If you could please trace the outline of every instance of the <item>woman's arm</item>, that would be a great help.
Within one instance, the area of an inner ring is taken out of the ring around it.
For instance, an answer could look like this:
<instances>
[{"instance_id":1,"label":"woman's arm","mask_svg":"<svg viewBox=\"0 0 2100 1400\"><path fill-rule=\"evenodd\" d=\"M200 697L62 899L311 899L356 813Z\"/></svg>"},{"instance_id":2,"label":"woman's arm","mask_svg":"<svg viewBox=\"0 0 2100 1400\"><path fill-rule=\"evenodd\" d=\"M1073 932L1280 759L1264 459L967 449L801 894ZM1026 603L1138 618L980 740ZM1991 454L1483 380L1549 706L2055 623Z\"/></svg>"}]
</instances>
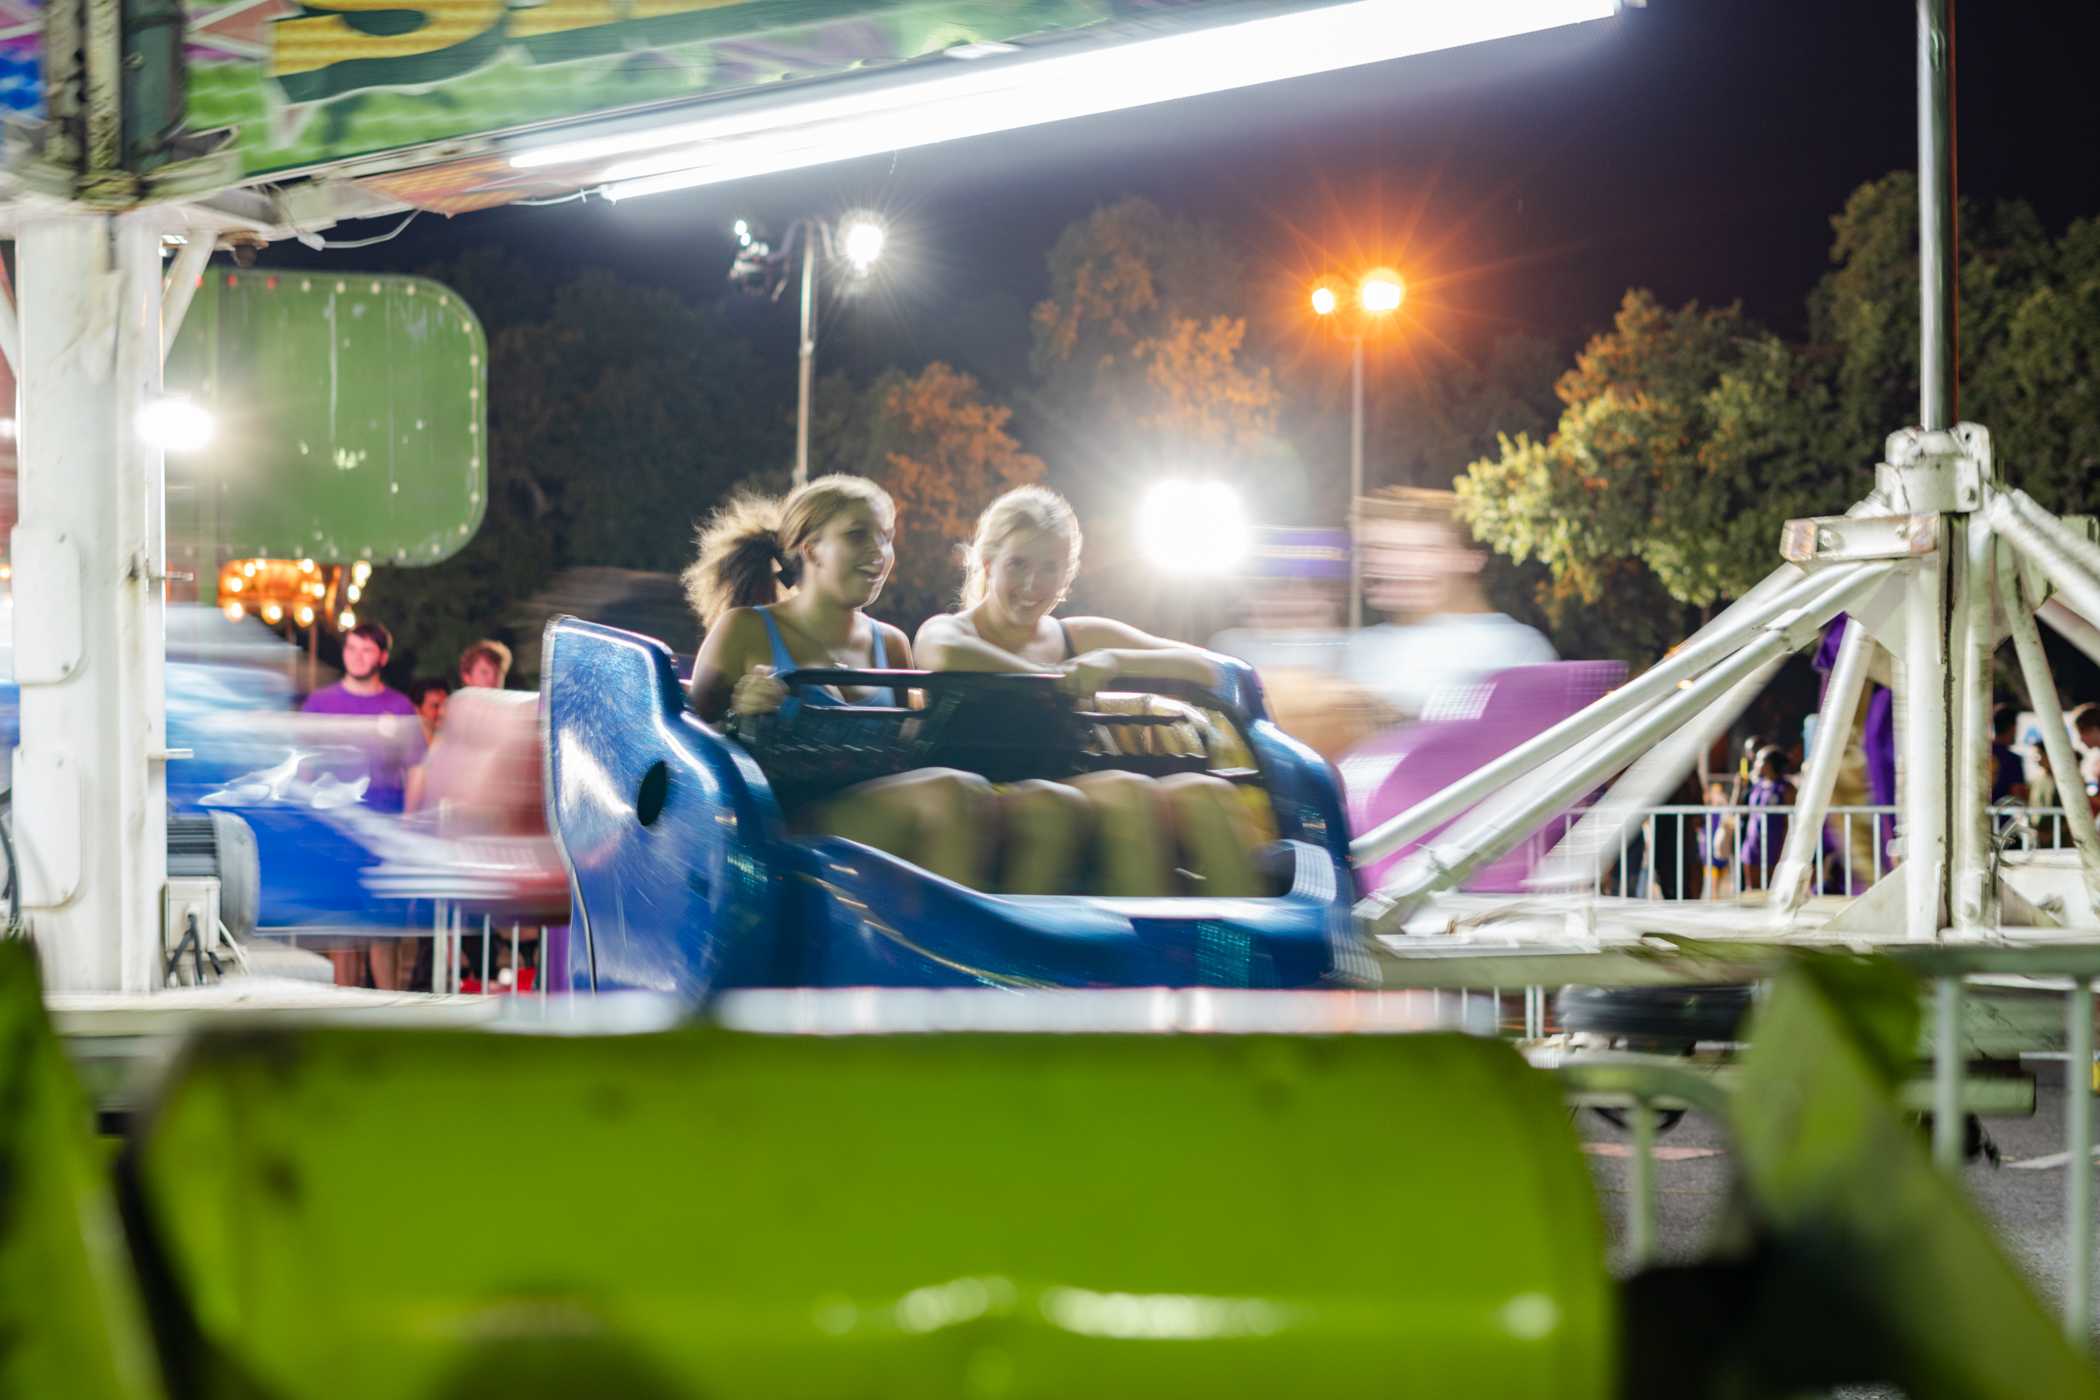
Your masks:
<instances>
[{"instance_id":1,"label":"woman's arm","mask_svg":"<svg viewBox=\"0 0 2100 1400\"><path fill-rule=\"evenodd\" d=\"M1179 680L1214 688L1222 683L1224 658L1198 647L1160 638L1113 619L1089 617L1066 621L1077 654L1069 665L1075 670L1081 668L1105 670L1098 683L1132 674L1167 680Z\"/></svg>"},{"instance_id":2,"label":"woman's arm","mask_svg":"<svg viewBox=\"0 0 2100 1400\"><path fill-rule=\"evenodd\" d=\"M919 630L916 642L920 668L933 671L962 671L1004 673L1026 673L1052 671L1058 668L1039 665L986 641L957 614L944 614L928 619Z\"/></svg>"},{"instance_id":3,"label":"woman's arm","mask_svg":"<svg viewBox=\"0 0 2100 1400\"><path fill-rule=\"evenodd\" d=\"M708 632L697 655L688 699L701 718L711 723L718 722L730 711L739 680L769 653L763 638L763 623L749 609L733 609L725 613Z\"/></svg>"}]
</instances>

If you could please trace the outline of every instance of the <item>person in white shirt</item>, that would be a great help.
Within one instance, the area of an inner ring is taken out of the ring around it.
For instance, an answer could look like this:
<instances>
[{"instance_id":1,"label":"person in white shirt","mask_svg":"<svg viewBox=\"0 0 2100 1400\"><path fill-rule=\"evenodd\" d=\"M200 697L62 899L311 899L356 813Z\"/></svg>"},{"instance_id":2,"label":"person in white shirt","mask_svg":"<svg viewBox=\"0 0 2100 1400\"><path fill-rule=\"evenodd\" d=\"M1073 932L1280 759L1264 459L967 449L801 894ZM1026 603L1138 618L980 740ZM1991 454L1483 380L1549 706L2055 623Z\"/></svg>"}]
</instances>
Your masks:
<instances>
[{"instance_id":1,"label":"person in white shirt","mask_svg":"<svg viewBox=\"0 0 2100 1400\"><path fill-rule=\"evenodd\" d=\"M1536 630L1493 609L1479 581L1486 555L1465 536L1454 514L1455 497L1449 492L1399 490L1358 502L1359 538L1363 548L1363 588L1367 605L1391 619L1351 635L1343 663L1343 675L1388 704L1400 720L1419 719L1437 699L1510 668L1559 660L1550 642Z\"/></svg>"}]
</instances>

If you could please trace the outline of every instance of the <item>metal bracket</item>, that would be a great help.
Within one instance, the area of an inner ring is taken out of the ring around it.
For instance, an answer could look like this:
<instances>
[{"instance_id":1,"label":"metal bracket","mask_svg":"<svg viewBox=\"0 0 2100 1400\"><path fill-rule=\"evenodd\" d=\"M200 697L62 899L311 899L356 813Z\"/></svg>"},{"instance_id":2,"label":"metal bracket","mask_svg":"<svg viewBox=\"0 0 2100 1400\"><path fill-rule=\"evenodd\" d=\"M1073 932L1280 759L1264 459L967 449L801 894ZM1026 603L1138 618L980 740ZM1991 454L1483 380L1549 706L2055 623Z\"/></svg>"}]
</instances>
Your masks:
<instances>
[{"instance_id":1,"label":"metal bracket","mask_svg":"<svg viewBox=\"0 0 2100 1400\"><path fill-rule=\"evenodd\" d=\"M1816 517L1788 520L1782 530L1781 553L1789 562L1811 569L1838 563L1906 558L1933 553L1937 547L1937 533L1933 516L1887 515Z\"/></svg>"},{"instance_id":2,"label":"metal bracket","mask_svg":"<svg viewBox=\"0 0 2100 1400\"><path fill-rule=\"evenodd\" d=\"M1964 422L1947 431L1907 428L1890 435L1885 444L1885 461L1877 465L1876 490L1888 501L1892 510L1912 514L1966 513L1981 508L1985 486L1993 477L1992 450L1988 432L1982 425Z\"/></svg>"}]
</instances>

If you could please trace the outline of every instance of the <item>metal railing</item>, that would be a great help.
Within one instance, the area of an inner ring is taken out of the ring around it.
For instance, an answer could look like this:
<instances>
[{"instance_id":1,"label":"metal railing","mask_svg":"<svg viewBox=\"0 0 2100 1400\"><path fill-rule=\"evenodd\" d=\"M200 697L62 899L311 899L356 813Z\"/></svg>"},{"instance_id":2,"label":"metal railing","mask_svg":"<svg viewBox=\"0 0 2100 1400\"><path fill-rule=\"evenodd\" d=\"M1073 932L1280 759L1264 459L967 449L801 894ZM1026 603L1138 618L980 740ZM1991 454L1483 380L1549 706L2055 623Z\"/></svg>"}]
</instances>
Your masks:
<instances>
[{"instance_id":1,"label":"metal railing","mask_svg":"<svg viewBox=\"0 0 2100 1400\"><path fill-rule=\"evenodd\" d=\"M1768 887L1796 809L1792 805L1668 805L1646 808L1619 836L1613 856L1598 862L1593 891L1666 900L1731 898ZM1863 892L1894 866L1895 806L1830 806L1822 840L1813 855L1812 891L1849 897ZM2004 805L1993 808L1999 842L2008 849L2069 848L2071 839L2063 808ZM1533 838L1531 853L1534 866L1573 829L1583 813L1561 816Z\"/></svg>"}]
</instances>

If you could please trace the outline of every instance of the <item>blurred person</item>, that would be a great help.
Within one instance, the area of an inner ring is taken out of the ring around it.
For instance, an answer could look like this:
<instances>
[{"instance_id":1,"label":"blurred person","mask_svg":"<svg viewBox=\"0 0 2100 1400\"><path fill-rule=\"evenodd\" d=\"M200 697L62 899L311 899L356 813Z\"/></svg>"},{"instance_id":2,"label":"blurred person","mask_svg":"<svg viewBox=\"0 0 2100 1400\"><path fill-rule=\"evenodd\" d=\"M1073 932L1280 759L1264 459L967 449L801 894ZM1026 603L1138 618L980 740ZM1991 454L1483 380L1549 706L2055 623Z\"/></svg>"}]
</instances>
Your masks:
<instances>
[{"instance_id":1,"label":"blurred person","mask_svg":"<svg viewBox=\"0 0 2100 1400\"><path fill-rule=\"evenodd\" d=\"M1487 599L1479 578L1487 556L1461 533L1451 492L1399 490L1357 503L1365 600L1390 620L1350 636L1342 674L1385 702L1400 719L1416 719L1438 693L1514 667L1556 661L1557 653L1540 632L1497 611Z\"/></svg>"},{"instance_id":2,"label":"blurred person","mask_svg":"<svg viewBox=\"0 0 2100 1400\"><path fill-rule=\"evenodd\" d=\"M2076 746L2080 751L2080 764L2078 780L2090 798L2100 787L2100 706L2089 702L2078 706L2071 712L2071 730Z\"/></svg>"},{"instance_id":3,"label":"blurred person","mask_svg":"<svg viewBox=\"0 0 2100 1400\"><path fill-rule=\"evenodd\" d=\"M375 621L364 621L344 635L342 644L343 680L310 694L302 707L302 714L371 721L352 740L362 754L366 786L362 801L376 811L398 813L404 809L407 774L421 763L426 747L418 707L409 697L385 684L382 674L393 646L390 631ZM413 950L404 949L404 939L356 938L330 952L339 985L363 986L368 975L372 986L386 991L403 988Z\"/></svg>"},{"instance_id":4,"label":"blurred person","mask_svg":"<svg viewBox=\"0 0 2100 1400\"><path fill-rule=\"evenodd\" d=\"M1993 804L2007 800L2024 805L2029 801L2029 786L2026 780L2026 763L2015 747L2018 731L2018 711L2012 704L2000 703L1991 712L1992 738L1992 783L1990 800Z\"/></svg>"},{"instance_id":5,"label":"blurred person","mask_svg":"<svg viewBox=\"0 0 2100 1400\"><path fill-rule=\"evenodd\" d=\"M867 478L833 473L811 481L782 498L740 495L714 514L699 532L697 560L683 574L690 601L705 629L690 688L690 702L703 720L718 724L730 716L776 713L791 702L783 677L800 668L903 669L913 666L912 645L900 630L863 612L880 594L894 566L895 507L887 492ZM925 768L861 782L789 818L801 827L861 842L965 885L981 888L990 853L983 835L990 790L982 778L950 769ZM902 699L886 688L843 693L828 687L800 691L798 703L819 706L894 705Z\"/></svg>"},{"instance_id":6,"label":"blurred person","mask_svg":"<svg viewBox=\"0 0 2100 1400\"><path fill-rule=\"evenodd\" d=\"M1332 763L1391 720L1386 705L1340 674L1348 638L1342 625L1351 558L1346 534L1339 531L1288 529L1266 531L1249 570L1244 624L1218 633L1208 644L1210 651L1244 660L1259 673L1272 720Z\"/></svg>"},{"instance_id":7,"label":"blurred person","mask_svg":"<svg viewBox=\"0 0 2100 1400\"><path fill-rule=\"evenodd\" d=\"M382 673L392 648L392 635L382 624L366 620L344 635L342 646L343 679L311 694L301 707L304 714L380 719L379 735L392 737L389 719L415 719L416 743L410 748L391 745L374 746L365 803L380 811L401 811L406 769L421 760L422 748L419 708L405 694L386 685Z\"/></svg>"},{"instance_id":8,"label":"blurred person","mask_svg":"<svg viewBox=\"0 0 2100 1400\"><path fill-rule=\"evenodd\" d=\"M930 618L918 631L921 660L931 670L1056 674L1069 695L1089 698L1123 676L1179 679L1214 688L1222 681L1218 657L1200 648L1154 636L1105 617L1054 618L1079 571L1083 539L1074 511L1060 494L1040 486L1021 486L1003 494L982 511L966 555L966 577L959 611ZM1064 890L1090 815L1102 892L1133 897L1179 893L1184 869L1204 894L1235 897L1267 893L1252 858L1260 839L1252 814L1229 782L1208 773L1186 773L1158 779L1108 769L1060 783L1023 783L1001 800L1015 836L1009 843L1004 886L1017 892L1052 893Z\"/></svg>"},{"instance_id":9,"label":"blurred person","mask_svg":"<svg viewBox=\"0 0 2100 1400\"><path fill-rule=\"evenodd\" d=\"M436 740L451 689L450 685L441 678L427 678L412 684L409 694L414 703L427 746Z\"/></svg>"},{"instance_id":10,"label":"blurred person","mask_svg":"<svg viewBox=\"0 0 2100 1400\"><path fill-rule=\"evenodd\" d=\"M460 685L464 688L479 687L500 689L505 687L513 659L510 649L500 641L484 639L471 644L461 655L458 665Z\"/></svg>"},{"instance_id":11,"label":"blurred person","mask_svg":"<svg viewBox=\"0 0 2100 1400\"><path fill-rule=\"evenodd\" d=\"M1698 839L1701 862L1705 877L1704 898L1711 900L1725 898L1736 892L1733 877L1737 814L1729 809L1732 805L1730 787L1716 779L1705 784L1705 805L1709 810L1701 821Z\"/></svg>"},{"instance_id":12,"label":"blurred person","mask_svg":"<svg viewBox=\"0 0 2100 1400\"><path fill-rule=\"evenodd\" d=\"M1784 848L1788 824L1787 816L1760 810L1790 806L1794 796L1783 751L1769 744L1759 751L1752 763L1750 784L1743 803L1752 810L1745 817L1737 854L1743 890L1761 889Z\"/></svg>"}]
</instances>

